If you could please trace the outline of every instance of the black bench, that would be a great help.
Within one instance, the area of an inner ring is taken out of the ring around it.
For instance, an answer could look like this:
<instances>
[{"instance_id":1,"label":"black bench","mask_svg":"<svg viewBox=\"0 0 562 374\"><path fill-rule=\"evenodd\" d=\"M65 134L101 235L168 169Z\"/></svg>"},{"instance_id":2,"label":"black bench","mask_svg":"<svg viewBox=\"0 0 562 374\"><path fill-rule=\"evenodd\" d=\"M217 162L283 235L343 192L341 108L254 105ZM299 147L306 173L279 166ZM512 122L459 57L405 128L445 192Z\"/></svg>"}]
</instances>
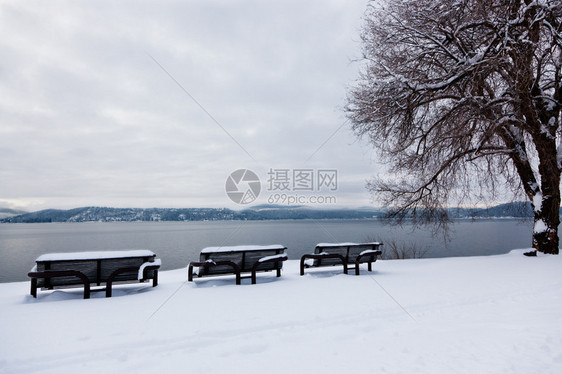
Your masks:
<instances>
[{"instance_id":1,"label":"black bench","mask_svg":"<svg viewBox=\"0 0 562 374\"><path fill-rule=\"evenodd\" d=\"M190 262L188 268L188 281L193 281L193 275L199 277L235 274L236 278L236 284L241 285L242 273L251 273L250 277L252 284L256 284L256 272L277 271L277 277L281 277L281 271L283 264L288 258L284 252L286 247L279 245L262 246L250 245L245 246L223 247L209 247L202 250L200 254L200 261L196 262ZM194 272L194 267L198 268Z\"/></svg>"},{"instance_id":2,"label":"black bench","mask_svg":"<svg viewBox=\"0 0 562 374\"><path fill-rule=\"evenodd\" d=\"M368 263L368 271L372 271L372 262L375 262L378 256L382 255L382 251L378 248L383 244L379 242L374 242L370 243L321 243L316 246L313 254L306 254L301 257L300 266L300 275L304 275L304 269L307 268L328 266L343 265L344 274L348 274L349 265L355 265L355 274L359 276L360 272L359 264L364 263Z\"/></svg>"},{"instance_id":3,"label":"black bench","mask_svg":"<svg viewBox=\"0 0 562 374\"><path fill-rule=\"evenodd\" d=\"M31 294L35 299L37 295L37 288L50 289L57 287L68 287L83 285L84 289L84 299L90 298L91 285L100 285L105 282L106 297L111 297L113 283L118 282L144 281L152 279L154 288L158 283L158 272L161 262L152 251L144 250L128 250L126 251L112 251L90 252L62 253L45 254L36 259L36 266L27 274L31 279Z\"/></svg>"}]
</instances>

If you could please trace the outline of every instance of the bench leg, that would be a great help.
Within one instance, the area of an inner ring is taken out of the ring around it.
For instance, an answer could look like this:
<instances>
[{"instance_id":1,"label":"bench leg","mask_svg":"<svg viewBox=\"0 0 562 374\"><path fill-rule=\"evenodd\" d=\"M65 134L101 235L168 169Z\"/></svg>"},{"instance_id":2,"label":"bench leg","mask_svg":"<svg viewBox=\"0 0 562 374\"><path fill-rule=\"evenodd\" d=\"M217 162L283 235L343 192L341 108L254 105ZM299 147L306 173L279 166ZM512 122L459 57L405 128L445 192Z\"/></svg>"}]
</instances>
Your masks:
<instances>
[{"instance_id":1,"label":"bench leg","mask_svg":"<svg viewBox=\"0 0 562 374\"><path fill-rule=\"evenodd\" d=\"M189 282L193 281L193 265L191 262L188 267L188 280Z\"/></svg>"},{"instance_id":2,"label":"bench leg","mask_svg":"<svg viewBox=\"0 0 562 374\"><path fill-rule=\"evenodd\" d=\"M121 268L114 271L108 278L106 282L106 297L111 297L112 295L112 285L115 277L120 274L122 274L120 273L140 271L138 267L130 267L126 268Z\"/></svg>"},{"instance_id":3,"label":"bench leg","mask_svg":"<svg viewBox=\"0 0 562 374\"><path fill-rule=\"evenodd\" d=\"M358 261L355 266L355 273L356 275L360 275L360 267L359 269L360 264ZM372 272L372 262L370 261L368 262L367 263L368 267L368 271L371 272Z\"/></svg>"},{"instance_id":4,"label":"bench leg","mask_svg":"<svg viewBox=\"0 0 562 374\"><path fill-rule=\"evenodd\" d=\"M256 274L259 266L263 264L270 263L274 263L276 267L276 273L277 277L281 277L281 270L282 262L288 260L287 256L285 256L281 258L273 258L268 260L260 261L255 262L253 266L252 267L252 275L251 273L252 284L256 284ZM281 262L281 266L277 265Z\"/></svg>"},{"instance_id":5,"label":"bench leg","mask_svg":"<svg viewBox=\"0 0 562 374\"><path fill-rule=\"evenodd\" d=\"M154 270L153 287L156 287L158 284L158 270Z\"/></svg>"},{"instance_id":6,"label":"bench leg","mask_svg":"<svg viewBox=\"0 0 562 374\"><path fill-rule=\"evenodd\" d=\"M32 278L31 281L31 288L30 293L35 299L37 296L37 278Z\"/></svg>"},{"instance_id":7,"label":"bench leg","mask_svg":"<svg viewBox=\"0 0 562 374\"><path fill-rule=\"evenodd\" d=\"M87 282L85 283L84 284L84 299L89 299L90 297L90 284L91 283Z\"/></svg>"},{"instance_id":8,"label":"bench leg","mask_svg":"<svg viewBox=\"0 0 562 374\"><path fill-rule=\"evenodd\" d=\"M372 272L372 262L376 262L376 255L369 254L365 256L369 256L368 259L367 263L368 265L368 271L371 272ZM355 271L356 269L356 275L359 275L359 266L361 262L361 260L363 256L359 256L356 261L356 266Z\"/></svg>"},{"instance_id":9,"label":"bench leg","mask_svg":"<svg viewBox=\"0 0 562 374\"><path fill-rule=\"evenodd\" d=\"M305 255L301 257L300 264L300 275L302 276L304 275L305 261L307 259L306 255Z\"/></svg>"}]
</instances>

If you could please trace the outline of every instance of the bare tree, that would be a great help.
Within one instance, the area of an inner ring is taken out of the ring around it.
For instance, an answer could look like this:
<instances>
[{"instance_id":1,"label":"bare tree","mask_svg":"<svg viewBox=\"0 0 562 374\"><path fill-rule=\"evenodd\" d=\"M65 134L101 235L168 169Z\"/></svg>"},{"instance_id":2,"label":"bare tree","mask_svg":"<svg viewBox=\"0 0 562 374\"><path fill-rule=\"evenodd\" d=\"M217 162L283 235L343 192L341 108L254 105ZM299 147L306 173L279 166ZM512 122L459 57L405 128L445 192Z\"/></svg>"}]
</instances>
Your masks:
<instances>
[{"instance_id":1,"label":"bare tree","mask_svg":"<svg viewBox=\"0 0 562 374\"><path fill-rule=\"evenodd\" d=\"M416 223L447 222L447 206L487 197L493 199L498 193L513 192L512 198L525 194L534 207L533 247L541 252L559 254L560 175L562 168L561 125L562 74L562 1L553 0L388 0L383 6L381 1L369 3L362 35L364 62L360 77L350 90L346 110L357 135L367 137L379 151L382 159L390 164L392 173L388 177L371 180L367 187L388 206L394 218L412 218Z\"/></svg>"}]
</instances>

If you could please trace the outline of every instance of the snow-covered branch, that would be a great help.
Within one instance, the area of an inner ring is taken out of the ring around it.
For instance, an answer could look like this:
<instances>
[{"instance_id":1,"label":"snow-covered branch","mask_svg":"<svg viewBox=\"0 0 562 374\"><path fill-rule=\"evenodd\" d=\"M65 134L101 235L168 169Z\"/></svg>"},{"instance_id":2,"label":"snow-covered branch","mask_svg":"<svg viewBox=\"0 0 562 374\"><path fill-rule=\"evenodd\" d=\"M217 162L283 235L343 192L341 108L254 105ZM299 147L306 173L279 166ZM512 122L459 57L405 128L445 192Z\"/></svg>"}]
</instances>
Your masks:
<instances>
[{"instance_id":1,"label":"snow-covered branch","mask_svg":"<svg viewBox=\"0 0 562 374\"><path fill-rule=\"evenodd\" d=\"M520 2L465 0L393 0L385 3L384 8L371 4L362 38L367 64L360 84L350 92L347 114L357 134L367 136L378 149L382 161L387 161L395 173L392 183L381 179L368 185L384 201L403 213L421 208L428 209L448 205L452 199L470 195L476 186L480 195L494 195L501 184L500 178L514 190L521 187L532 202L542 195L541 210L549 227L557 226L560 201L560 175L562 168L561 122L562 78L562 6L559 0L528 0ZM536 239L545 245L551 238Z\"/></svg>"}]
</instances>

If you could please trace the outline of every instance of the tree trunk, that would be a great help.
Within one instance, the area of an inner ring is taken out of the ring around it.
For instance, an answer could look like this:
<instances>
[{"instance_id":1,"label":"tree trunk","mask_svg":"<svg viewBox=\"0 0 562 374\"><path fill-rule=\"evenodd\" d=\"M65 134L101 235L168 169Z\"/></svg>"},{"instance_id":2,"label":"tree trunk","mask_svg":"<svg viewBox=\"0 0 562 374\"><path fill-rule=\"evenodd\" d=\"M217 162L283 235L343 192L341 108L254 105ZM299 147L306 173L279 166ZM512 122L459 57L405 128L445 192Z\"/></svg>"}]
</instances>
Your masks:
<instances>
[{"instance_id":1,"label":"tree trunk","mask_svg":"<svg viewBox=\"0 0 562 374\"><path fill-rule=\"evenodd\" d=\"M534 216L534 225L532 245L534 249L547 254L559 254L559 242L558 229L560 222L559 214L560 204L560 193L556 189L553 194L556 196L548 195L543 197L540 206L534 206L535 211Z\"/></svg>"},{"instance_id":2,"label":"tree trunk","mask_svg":"<svg viewBox=\"0 0 562 374\"><path fill-rule=\"evenodd\" d=\"M559 254L559 245L558 228L553 223L549 223L544 217L538 219L535 215L535 230L533 233L533 248L541 252L548 254ZM538 229L543 230L537 232Z\"/></svg>"},{"instance_id":3,"label":"tree trunk","mask_svg":"<svg viewBox=\"0 0 562 374\"><path fill-rule=\"evenodd\" d=\"M534 218L535 223L533 233L533 248L541 252L549 254L559 254L559 242L558 229L560 222L560 205L561 201L560 186L560 170L557 157L556 136L553 129L551 134L546 131L542 131L534 137L535 144L537 149L539 160L538 170L540 175L540 194L536 194L533 198ZM549 127L543 126L544 130Z\"/></svg>"}]
</instances>

